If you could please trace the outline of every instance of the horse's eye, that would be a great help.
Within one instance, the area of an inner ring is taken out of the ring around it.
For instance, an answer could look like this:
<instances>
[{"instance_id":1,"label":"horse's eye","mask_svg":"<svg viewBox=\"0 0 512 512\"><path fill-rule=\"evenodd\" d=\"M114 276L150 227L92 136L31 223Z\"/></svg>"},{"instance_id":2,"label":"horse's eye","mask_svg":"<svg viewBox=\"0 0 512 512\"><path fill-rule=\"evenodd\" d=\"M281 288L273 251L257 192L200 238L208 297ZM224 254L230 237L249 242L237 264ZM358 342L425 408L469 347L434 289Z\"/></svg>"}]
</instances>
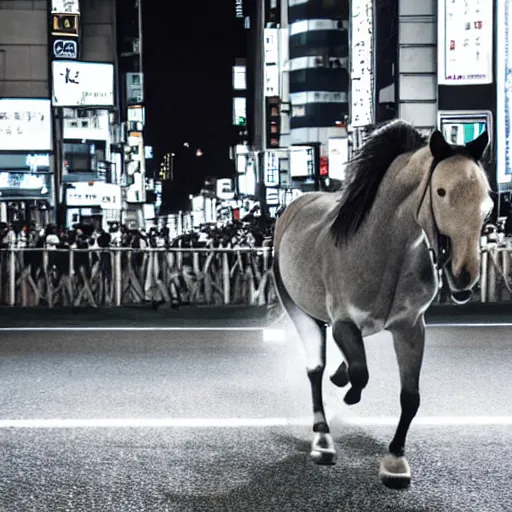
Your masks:
<instances>
[{"instance_id":1,"label":"horse's eye","mask_svg":"<svg viewBox=\"0 0 512 512\"><path fill-rule=\"evenodd\" d=\"M443 188L438 188L437 190L437 194L442 197L444 197L446 194L446 190Z\"/></svg>"}]
</instances>

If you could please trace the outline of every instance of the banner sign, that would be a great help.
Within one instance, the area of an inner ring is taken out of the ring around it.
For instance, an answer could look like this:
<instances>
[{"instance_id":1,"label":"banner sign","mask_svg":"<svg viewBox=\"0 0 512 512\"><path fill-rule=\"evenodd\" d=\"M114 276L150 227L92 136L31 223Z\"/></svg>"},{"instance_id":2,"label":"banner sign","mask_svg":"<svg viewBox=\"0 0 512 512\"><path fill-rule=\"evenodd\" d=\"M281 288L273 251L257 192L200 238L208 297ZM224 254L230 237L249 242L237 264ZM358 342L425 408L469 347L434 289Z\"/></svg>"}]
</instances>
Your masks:
<instances>
[{"instance_id":1,"label":"banner sign","mask_svg":"<svg viewBox=\"0 0 512 512\"><path fill-rule=\"evenodd\" d=\"M86 207L99 206L103 209L110 209L121 210L121 189L119 185L103 183L104 182L94 182L92 186L87 182L76 182L66 189L66 202L67 206L82 207Z\"/></svg>"},{"instance_id":2,"label":"banner sign","mask_svg":"<svg viewBox=\"0 0 512 512\"><path fill-rule=\"evenodd\" d=\"M114 75L113 64L83 62L58 60L52 62L53 70L53 105L65 107L90 106L114 106Z\"/></svg>"},{"instance_id":3,"label":"banner sign","mask_svg":"<svg viewBox=\"0 0 512 512\"><path fill-rule=\"evenodd\" d=\"M497 120L496 124L497 128L496 138L497 144L497 184L510 183L512 175L512 80L512 53L510 48L511 42L512 6L510 0L497 0L497 41L501 41L496 47L496 67L497 97L496 114Z\"/></svg>"},{"instance_id":4,"label":"banner sign","mask_svg":"<svg viewBox=\"0 0 512 512\"><path fill-rule=\"evenodd\" d=\"M0 151L9 151L46 152L51 151L51 105L49 100L45 99L0 99Z\"/></svg>"},{"instance_id":5,"label":"banner sign","mask_svg":"<svg viewBox=\"0 0 512 512\"><path fill-rule=\"evenodd\" d=\"M438 83L444 85L465 85L488 84L493 82L493 2L489 0L438 0Z\"/></svg>"},{"instance_id":6,"label":"banner sign","mask_svg":"<svg viewBox=\"0 0 512 512\"><path fill-rule=\"evenodd\" d=\"M279 96L279 29L270 29L264 28L264 54L265 76L265 96Z\"/></svg>"},{"instance_id":7,"label":"banner sign","mask_svg":"<svg viewBox=\"0 0 512 512\"><path fill-rule=\"evenodd\" d=\"M351 7L351 98L350 112L351 125L355 127L363 127L374 124L374 94L373 65L374 61L373 36L373 0L352 0Z\"/></svg>"},{"instance_id":8,"label":"banner sign","mask_svg":"<svg viewBox=\"0 0 512 512\"><path fill-rule=\"evenodd\" d=\"M80 12L79 4L79 0L51 0L52 9L52 13L68 13L79 14Z\"/></svg>"}]
</instances>

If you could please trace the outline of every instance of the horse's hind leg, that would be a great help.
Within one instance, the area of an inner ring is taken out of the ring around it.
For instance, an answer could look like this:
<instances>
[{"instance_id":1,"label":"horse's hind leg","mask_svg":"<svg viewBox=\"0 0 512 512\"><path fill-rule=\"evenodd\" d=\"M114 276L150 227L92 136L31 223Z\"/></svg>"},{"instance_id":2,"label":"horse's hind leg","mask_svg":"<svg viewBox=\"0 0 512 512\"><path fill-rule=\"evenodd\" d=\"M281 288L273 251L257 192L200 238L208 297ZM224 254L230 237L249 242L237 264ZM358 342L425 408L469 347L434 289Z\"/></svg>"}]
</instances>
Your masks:
<instances>
[{"instance_id":1,"label":"horse's hind leg","mask_svg":"<svg viewBox=\"0 0 512 512\"><path fill-rule=\"evenodd\" d=\"M277 266L274 262L274 275L277 291L283 306L296 328L305 351L306 357L307 372L311 387L314 419L313 429L314 435L310 455L314 462L318 464L336 464L336 454L334 444L325 415L322 391L322 383L325 365L326 347L326 327L325 323L318 321L305 313L295 304L287 292L280 278Z\"/></svg>"},{"instance_id":2,"label":"horse's hind leg","mask_svg":"<svg viewBox=\"0 0 512 512\"><path fill-rule=\"evenodd\" d=\"M358 403L361 398L361 392L367 384L369 379L364 343L361 332L355 324L349 321L336 321L333 325L333 337L335 342L344 356L348 364L342 363L331 379L333 383L339 386L344 386L349 379L351 387L345 396L344 401L350 405Z\"/></svg>"},{"instance_id":3,"label":"horse's hind leg","mask_svg":"<svg viewBox=\"0 0 512 512\"><path fill-rule=\"evenodd\" d=\"M402 325L391 329L400 374L401 388L400 402L401 406L401 416L393 439L389 447L389 453L383 458L380 468L380 475L383 483L387 486L393 488L403 488L409 485L411 478L409 465L404 455L404 450L406 438L410 425L417 412L420 403L419 386L419 380L424 350L425 331L423 316L413 325Z\"/></svg>"}]
</instances>

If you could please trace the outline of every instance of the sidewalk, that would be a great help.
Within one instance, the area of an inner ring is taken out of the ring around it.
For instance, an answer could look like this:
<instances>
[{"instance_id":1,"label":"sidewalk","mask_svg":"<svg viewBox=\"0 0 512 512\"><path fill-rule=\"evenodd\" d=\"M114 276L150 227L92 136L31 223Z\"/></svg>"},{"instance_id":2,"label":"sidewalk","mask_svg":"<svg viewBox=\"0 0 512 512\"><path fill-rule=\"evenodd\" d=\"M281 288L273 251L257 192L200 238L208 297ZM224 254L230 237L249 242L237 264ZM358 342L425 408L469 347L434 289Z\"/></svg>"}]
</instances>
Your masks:
<instances>
[{"instance_id":1,"label":"sidewalk","mask_svg":"<svg viewBox=\"0 0 512 512\"><path fill-rule=\"evenodd\" d=\"M150 305L117 307L115 308L18 308L0 307L0 327L83 327L104 325L111 327L257 327L272 326L273 320L268 314L267 306L184 306L174 310L165 306L155 309ZM443 305L432 306L427 312L426 317L427 324L441 324L446 325L462 323L476 324L483 323L512 323L512 303L497 303L493 304ZM274 324L275 328L280 324Z\"/></svg>"}]
</instances>

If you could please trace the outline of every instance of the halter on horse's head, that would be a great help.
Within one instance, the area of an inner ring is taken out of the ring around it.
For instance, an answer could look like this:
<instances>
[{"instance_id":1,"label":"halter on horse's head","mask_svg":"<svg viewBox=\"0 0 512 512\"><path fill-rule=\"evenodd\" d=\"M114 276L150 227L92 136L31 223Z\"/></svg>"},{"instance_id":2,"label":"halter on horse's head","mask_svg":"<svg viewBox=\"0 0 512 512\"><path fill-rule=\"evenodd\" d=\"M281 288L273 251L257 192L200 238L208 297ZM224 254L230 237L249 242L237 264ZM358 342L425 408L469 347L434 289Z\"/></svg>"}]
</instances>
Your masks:
<instances>
[{"instance_id":1,"label":"halter on horse's head","mask_svg":"<svg viewBox=\"0 0 512 512\"><path fill-rule=\"evenodd\" d=\"M430 246L434 248L435 258L438 268L444 269L452 292L453 299L457 302L464 302L471 297L471 289L479 278L479 270L480 236L483 222L493 206L489 193L489 184L479 162L488 144L488 135L486 131L476 139L463 146L453 146L447 143L442 134L436 130L432 135L429 142L429 148L432 155L428 177L418 209L418 221L426 233Z\"/></svg>"}]
</instances>

